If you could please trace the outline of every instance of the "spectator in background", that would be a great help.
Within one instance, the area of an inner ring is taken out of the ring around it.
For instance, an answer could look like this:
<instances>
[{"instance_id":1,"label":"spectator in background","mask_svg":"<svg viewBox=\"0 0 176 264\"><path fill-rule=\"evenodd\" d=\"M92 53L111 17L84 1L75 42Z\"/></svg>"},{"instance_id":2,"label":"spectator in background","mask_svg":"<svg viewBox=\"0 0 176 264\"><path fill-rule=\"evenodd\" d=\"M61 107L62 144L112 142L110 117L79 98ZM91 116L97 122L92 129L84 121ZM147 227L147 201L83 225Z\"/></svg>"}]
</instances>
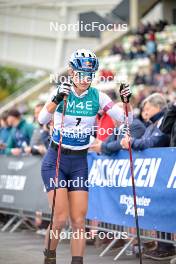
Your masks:
<instances>
[{"instance_id":1,"label":"spectator in background","mask_svg":"<svg viewBox=\"0 0 176 264\"><path fill-rule=\"evenodd\" d=\"M161 124L160 128L163 133L171 135L170 144L171 147L176 147L176 102L170 106L165 114Z\"/></svg>"},{"instance_id":2,"label":"spectator in background","mask_svg":"<svg viewBox=\"0 0 176 264\"><path fill-rule=\"evenodd\" d=\"M168 52L170 66L172 70L175 68L176 64L176 51L174 50L174 46L175 45L171 46Z\"/></svg>"},{"instance_id":3,"label":"spectator in background","mask_svg":"<svg viewBox=\"0 0 176 264\"><path fill-rule=\"evenodd\" d=\"M169 70L167 71L171 70L170 58L169 53L168 51L164 50L163 49L162 58L162 67L167 70Z\"/></svg>"},{"instance_id":4,"label":"spectator in background","mask_svg":"<svg viewBox=\"0 0 176 264\"><path fill-rule=\"evenodd\" d=\"M159 20L159 22L157 22L155 28L156 26L156 31L159 32L163 31L166 25L168 25L168 22L165 20Z\"/></svg>"},{"instance_id":5,"label":"spectator in background","mask_svg":"<svg viewBox=\"0 0 176 264\"><path fill-rule=\"evenodd\" d=\"M148 127L151 123L148 117L148 115L145 110L144 108L144 104L143 101L139 107L139 112L138 119L146 126L144 127Z\"/></svg>"},{"instance_id":6,"label":"spectator in background","mask_svg":"<svg viewBox=\"0 0 176 264\"><path fill-rule=\"evenodd\" d=\"M33 130L33 125L26 122L26 120L22 118L20 113L17 109L13 109L8 112L8 114L7 121L9 126L13 127L12 128L10 135L8 139L7 144L5 151L6 154L9 154L17 156L21 154L26 146L29 145L32 136Z\"/></svg>"},{"instance_id":7,"label":"spectator in background","mask_svg":"<svg viewBox=\"0 0 176 264\"><path fill-rule=\"evenodd\" d=\"M0 154L4 154L4 153L8 139L11 131L11 127L9 127L7 121L8 114L9 113L5 112L1 115L0 120Z\"/></svg>"},{"instance_id":8,"label":"spectator in background","mask_svg":"<svg viewBox=\"0 0 176 264\"><path fill-rule=\"evenodd\" d=\"M160 127L161 131L164 133L171 135L170 146L171 147L176 147L176 101L174 104L170 105L168 109L165 114ZM170 263L172 264L176 264L176 258L173 258ZM171 237L169 233L168 235L168 239L171 239ZM164 243L160 243L162 247L162 244L166 244ZM172 251L174 251L174 249L172 246ZM163 235L164 237L164 234ZM166 246L167 248L167 245Z\"/></svg>"},{"instance_id":9,"label":"spectator in background","mask_svg":"<svg viewBox=\"0 0 176 264\"><path fill-rule=\"evenodd\" d=\"M140 70L140 71L136 73L136 75L134 79L134 83L133 84L135 85L146 84L146 76L142 70Z\"/></svg>"},{"instance_id":10,"label":"spectator in background","mask_svg":"<svg viewBox=\"0 0 176 264\"><path fill-rule=\"evenodd\" d=\"M43 107L44 107L44 103L40 103L36 105L34 111L34 119L35 125L32 137L30 143L30 145L25 147L24 149L25 153L29 154L38 155L43 155L45 154L49 144L49 136L50 136L49 132L49 128L47 125L43 125L39 124L38 119L39 114Z\"/></svg>"},{"instance_id":11,"label":"spectator in background","mask_svg":"<svg viewBox=\"0 0 176 264\"><path fill-rule=\"evenodd\" d=\"M143 36L146 32L146 27L145 26L141 21L138 27L138 29L136 33L140 35L141 36Z\"/></svg>"},{"instance_id":12,"label":"spectator in background","mask_svg":"<svg viewBox=\"0 0 176 264\"><path fill-rule=\"evenodd\" d=\"M152 54L156 54L157 50L157 45L155 39L155 34L152 32L150 32L147 36L146 47L146 51L148 56L151 56Z\"/></svg>"},{"instance_id":13,"label":"spectator in background","mask_svg":"<svg viewBox=\"0 0 176 264\"><path fill-rule=\"evenodd\" d=\"M110 155L115 153L122 149L120 142L123 137L123 134L126 129L125 125L124 124L120 125L121 124L116 123L117 125L116 129L113 131L116 132L111 134L104 142L98 139L96 139L94 143L91 146L90 150L99 153ZM146 128L145 126L139 119L135 118L134 117L133 122L130 127L131 133L134 138L140 138L144 133ZM124 106L120 103L118 103L118 106L122 107Z\"/></svg>"},{"instance_id":14,"label":"spectator in background","mask_svg":"<svg viewBox=\"0 0 176 264\"><path fill-rule=\"evenodd\" d=\"M91 151L95 151L95 152L104 154L109 155L113 154L117 152L122 149L120 142L123 137L123 131L125 131L125 128L123 124L121 127L117 128L116 129L115 133L114 133L107 138L104 142L100 140L96 139L96 140L91 147ZM144 133L146 128L145 128L144 124L139 120L140 119L134 118L133 122L130 127L131 133L131 135L135 138L141 138Z\"/></svg>"},{"instance_id":15,"label":"spectator in background","mask_svg":"<svg viewBox=\"0 0 176 264\"><path fill-rule=\"evenodd\" d=\"M117 43L113 45L111 52L112 55L117 55L118 54L123 55L124 51L121 45Z\"/></svg>"},{"instance_id":16,"label":"spectator in background","mask_svg":"<svg viewBox=\"0 0 176 264\"><path fill-rule=\"evenodd\" d=\"M160 130L160 126L163 119L163 117L166 111L166 106L167 106L165 98L161 94L157 93L156 93L149 96L144 100L143 104L146 115L151 122L151 123L152 124L147 127L145 132L141 139L137 139L133 138L131 140L132 148L136 150L142 150L147 148L156 147L165 147L169 146L170 138L170 136L165 134ZM158 242L157 248L155 250L144 253L146 257L157 260L163 260L168 259L174 256L175 256L175 250L173 245L168 243ZM128 138L127 136L121 140L121 144L124 149L128 149ZM163 233L163 240L165 237L165 233ZM170 239L170 234L168 234L168 239Z\"/></svg>"},{"instance_id":17,"label":"spectator in background","mask_svg":"<svg viewBox=\"0 0 176 264\"><path fill-rule=\"evenodd\" d=\"M151 123L146 129L145 133L144 134L141 139L136 139L132 138L131 140L132 148L136 150L142 150L147 148L156 147L165 147L169 146L170 137L162 132L159 128L165 112L166 111L167 103L163 95L162 95L158 93L154 93L146 98L143 103L143 111L145 111L145 115ZM121 144L124 149L128 149L128 138L126 135L126 137L122 139Z\"/></svg>"},{"instance_id":18,"label":"spectator in background","mask_svg":"<svg viewBox=\"0 0 176 264\"><path fill-rule=\"evenodd\" d=\"M157 74L161 73L160 72L161 65L160 65L158 53L156 54L158 55L154 54L153 54L149 56L151 64L151 71L152 79L151 77L152 81L154 79L154 75Z\"/></svg>"}]
</instances>

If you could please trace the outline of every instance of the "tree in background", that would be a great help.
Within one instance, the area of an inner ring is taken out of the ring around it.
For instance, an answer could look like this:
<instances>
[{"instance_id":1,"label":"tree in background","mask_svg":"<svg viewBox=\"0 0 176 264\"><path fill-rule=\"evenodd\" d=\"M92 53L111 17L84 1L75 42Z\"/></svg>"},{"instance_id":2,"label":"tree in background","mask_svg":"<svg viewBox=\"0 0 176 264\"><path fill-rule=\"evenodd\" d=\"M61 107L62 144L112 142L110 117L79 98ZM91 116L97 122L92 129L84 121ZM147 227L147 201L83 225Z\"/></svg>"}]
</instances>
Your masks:
<instances>
[{"instance_id":1,"label":"tree in background","mask_svg":"<svg viewBox=\"0 0 176 264\"><path fill-rule=\"evenodd\" d=\"M24 72L16 68L9 66L0 66L0 102L8 96L22 88L26 87L27 85L33 81L33 78L27 78L26 75L28 75Z\"/></svg>"}]
</instances>

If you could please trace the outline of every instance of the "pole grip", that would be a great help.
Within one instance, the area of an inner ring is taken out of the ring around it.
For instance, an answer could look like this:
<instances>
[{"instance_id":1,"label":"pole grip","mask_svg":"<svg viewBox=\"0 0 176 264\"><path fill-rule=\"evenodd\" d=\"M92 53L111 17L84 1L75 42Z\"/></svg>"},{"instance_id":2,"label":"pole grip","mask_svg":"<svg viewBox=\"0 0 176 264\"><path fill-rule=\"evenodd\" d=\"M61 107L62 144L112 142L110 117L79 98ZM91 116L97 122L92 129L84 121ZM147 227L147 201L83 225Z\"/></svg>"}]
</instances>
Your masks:
<instances>
[{"instance_id":1,"label":"pole grip","mask_svg":"<svg viewBox=\"0 0 176 264\"><path fill-rule=\"evenodd\" d=\"M64 95L64 96L63 100L66 101L67 99L67 95Z\"/></svg>"},{"instance_id":2,"label":"pole grip","mask_svg":"<svg viewBox=\"0 0 176 264\"><path fill-rule=\"evenodd\" d=\"M127 103L125 103L125 110L126 118L128 118L128 110Z\"/></svg>"}]
</instances>

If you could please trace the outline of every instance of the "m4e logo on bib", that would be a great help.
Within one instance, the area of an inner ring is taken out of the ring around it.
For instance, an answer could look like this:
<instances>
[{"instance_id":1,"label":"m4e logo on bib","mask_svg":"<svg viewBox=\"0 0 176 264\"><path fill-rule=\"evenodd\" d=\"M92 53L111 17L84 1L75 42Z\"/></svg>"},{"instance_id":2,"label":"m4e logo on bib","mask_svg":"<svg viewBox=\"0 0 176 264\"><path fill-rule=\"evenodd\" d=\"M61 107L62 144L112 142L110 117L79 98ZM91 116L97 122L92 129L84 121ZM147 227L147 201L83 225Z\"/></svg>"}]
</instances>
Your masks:
<instances>
[{"instance_id":1,"label":"m4e logo on bib","mask_svg":"<svg viewBox=\"0 0 176 264\"><path fill-rule=\"evenodd\" d=\"M91 112L92 108L92 101L81 102L77 103L75 101L69 102L69 100L67 106L71 111L71 109L76 110L74 109L79 109L84 110L82 109L90 110Z\"/></svg>"},{"instance_id":2,"label":"m4e logo on bib","mask_svg":"<svg viewBox=\"0 0 176 264\"><path fill-rule=\"evenodd\" d=\"M67 113L70 113L74 115L92 115L93 106L93 102L92 101L88 101L76 102L75 100L73 101L68 101L67 106Z\"/></svg>"}]
</instances>

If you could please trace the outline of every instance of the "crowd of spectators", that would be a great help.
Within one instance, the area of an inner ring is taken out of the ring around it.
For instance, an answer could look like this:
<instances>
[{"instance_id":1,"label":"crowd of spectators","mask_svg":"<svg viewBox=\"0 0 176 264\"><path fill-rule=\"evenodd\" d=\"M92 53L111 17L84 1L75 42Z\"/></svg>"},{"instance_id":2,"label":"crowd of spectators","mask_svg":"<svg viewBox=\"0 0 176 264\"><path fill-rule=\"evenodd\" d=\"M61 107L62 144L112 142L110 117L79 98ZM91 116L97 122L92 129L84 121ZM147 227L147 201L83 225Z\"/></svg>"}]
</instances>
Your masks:
<instances>
[{"instance_id":1,"label":"crowd of spectators","mask_svg":"<svg viewBox=\"0 0 176 264\"><path fill-rule=\"evenodd\" d=\"M43 103L40 103L35 106L34 113L34 122L30 123L26 121L26 120L17 109L12 109L4 113L0 118L0 154L5 154L9 155L18 156L22 154L29 155L29 154L36 155L44 155L46 151L49 144L50 131L49 126L43 125L38 124L38 116L40 112L44 105Z\"/></svg>"},{"instance_id":2,"label":"crowd of spectators","mask_svg":"<svg viewBox=\"0 0 176 264\"><path fill-rule=\"evenodd\" d=\"M140 24L139 28L135 34L135 38L132 46L129 52L125 51L122 45L116 44L112 47L111 54L115 55L119 54L122 60L132 60L138 58L142 58L146 57L150 59L151 65L148 74L144 73L142 69L134 77L133 84L138 85L144 85L144 88L137 93L133 98L134 107L137 108L139 113L134 118L133 122L130 127L132 150L142 150L147 148L166 147L176 147L176 101L173 96L176 92L176 43L172 44L168 50L158 50L155 34L162 31L168 23L164 21L161 21L153 26L149 23L146 25ZM43 107L42 103L36 105L34 112L34 123L28 123L17 109L13 109L3 113L0 119L0 154L4 154L17 156L22 154L29 155L44 155L49 144L50 132L50 127L41 125L37 122L39 113ZM128 132L124 124L121 125L112 120L107 114L100 112L97 117L97 125L106 129L110 127L112 128L116 127L116 133L110 136L106 134L102 137L97 133L96 137L90 149L92 151L108 155L112 155L122 149L127 150L129 146L128 142L129 138ZM160 260L174 256L175 252L174 248L171 244L161 243L159 242L156 249L145 254L149 257ZM101 75L107 78L110 76L110 82L115 77L110 70L101 70Z\"/></svg>"},{"instance_id":3,"label":"crowd of spectators","mask_svg":"<svg viewBox=\"0 0 176 264\"><path fill-rule=\"evenodd\" d=\"M122 40L114 44L110 52L108 60L105 57L104 67L99 71L100 79L113 81L118 72L122 70L117 67L118 63L124 69L126 64L130 69L131 62L134 61L137 65L137 61L140 61L140 66L136 66L135 74L132 69L128 70L128 78L131 84L135 89L135 97L133 97L133 103L138 109L142 100L152 93L156 92L160 92L166 95L169 100L175 97L176 99L176 40L174 31L169 27L167 21L159 21L158 23L152 24L140 24L138 30L123 38ZM115 59L118 55L118 60L114 62L113 55ZM144 64L147 60L147 66ZM106 86L111 87L107 83ZM123 66L122 62L126 63ZM159 34L163 37L157 35Z\"/></svg>"},{"instance_id":4,"label":"crowd of spectators","mask_svg":"<svg viewBox=\"0 0 176 264\"><path fill-rule=\"evenodd\" d=\"M132 45L130 46L130 50L125 50L123 43L113 45L111 52L111 58L113 62L112 55L118 55L122 61L141 59L147 58L150 62L147 72L142 66L134 76L132 83L133 86L137 86L139 87L138 91L133 98L133 106L138 111L130 127L131 135L131 144L133 150L141 150L149 148L164 147L176 147L176 42L170 44L165 48L161 49L158 44L156 38L156 32L162 32L167 24L164 20L152 26L149 22L147 25L140 24L139 29L134 33ZM103 139L96 138L91 147L91 151L94 151L100 154L112 155L120 150L129 149L129 136L124 125L119 126L114 120L116 128L116 133ZM170 244L158 242L156 245L154 250L146 251L145 256L159 261L171 258L176 256L174 245ZM107 70L101 68L100 75L110 82L114 81L115 72L107 68ZM171 239L171 235L167 233L167 239ZM163 239L165 239L166 233L162 233ZM100 127L104 127L100 121L99 123ZM107 120L105 125L108 127ZM104 117L102 114L102 121ZM109 124L111 125L112 119Z\"/></svg>"},{"instance_id":5,"label":"crowd of spectators","mask_svg":"<svg viewBox=\"0 0 176 264\"><path fill-rule=\"evenodd\" d=\"M161 67L164 66L168 66L170 70L175 65L175 61L174 54L171 52L164 51L160 52L157 49L156 33L158 32L162 32L167 24L167 22L165 21L160 21L161 26L158 27L158 23L154 24L149 23L145 25L141 23L137 32L134 32L133 35L134 37L131 44L132 44L129 50L125 50L125 49L122 44L116 44L112 47L111 54L114 55L118 54L120 55L122 60L129 60L133 59L149 57L149 59L151 55L156 55L158 60L157 60ZM175 46L174 44L173 48L173 52L174 52ZM157 72L159 72L160 67L159 67ZM167 65L167 61L168 63L170 65Z\"/></svg>"}]
</instances>

